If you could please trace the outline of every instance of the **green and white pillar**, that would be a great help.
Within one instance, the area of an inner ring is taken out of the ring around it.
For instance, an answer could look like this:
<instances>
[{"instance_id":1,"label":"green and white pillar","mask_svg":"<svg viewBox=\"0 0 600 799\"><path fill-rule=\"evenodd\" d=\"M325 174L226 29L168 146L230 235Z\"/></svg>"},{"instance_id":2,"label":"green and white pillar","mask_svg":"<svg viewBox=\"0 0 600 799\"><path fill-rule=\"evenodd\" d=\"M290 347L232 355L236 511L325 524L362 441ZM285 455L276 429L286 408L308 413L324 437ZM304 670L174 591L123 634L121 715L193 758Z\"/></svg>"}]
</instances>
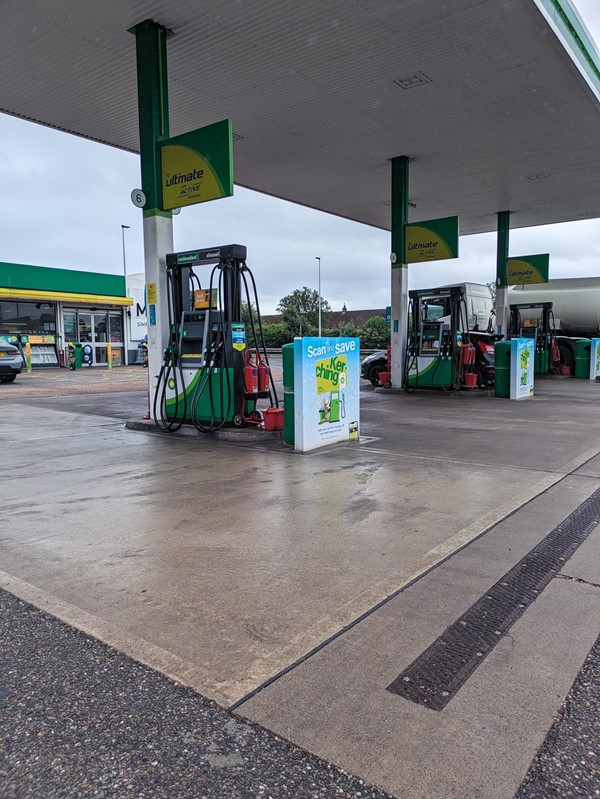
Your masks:
<instances>
[{"instance_id":1,"label":"green and white pillar","mask_svg":"<svg viewBox=\"0 0 600 799\"><path fill-rule=\"evenodd\" d=\"M507 301L507 274L508 268L507 264L509 249L510 211L498 212L497 245L496 282L496 295L495 308L496 332L507 338L509 315Z\"/></svg>"},{"instance_id":2,"label":"green and white pillar","mask_svg":"<svg viewBox=\"0 0 600 799\"><path fill-rule=\"evenodd\" d=\"M169 117L167 83L167 29L151 20L144 20L132 29L136 39L139 127L142 189L146 198L143 210L143 224L146 294L146 307L148 327L148 369L150 400L150 412L152 416L157 381L169 332L166 278L166 254L173 251L173 229L171 211L162 211L162 188L159 140L169 135Z\"/></svg>"},{"instance_id":3,"label":"green and white pillar","mask_svg":"<svg viewBox=\"0 0 600 799\"><path fill-rule=\"evenodd\" d=\"M409 159L406 155L391 159L392 174L391 187L391 378L392 386L396 388L402 387L406 354L408 311L408 264L404 263L406 248L405 244L406 226L408 222L408 191Z\"/></svg>"}]
</instances>

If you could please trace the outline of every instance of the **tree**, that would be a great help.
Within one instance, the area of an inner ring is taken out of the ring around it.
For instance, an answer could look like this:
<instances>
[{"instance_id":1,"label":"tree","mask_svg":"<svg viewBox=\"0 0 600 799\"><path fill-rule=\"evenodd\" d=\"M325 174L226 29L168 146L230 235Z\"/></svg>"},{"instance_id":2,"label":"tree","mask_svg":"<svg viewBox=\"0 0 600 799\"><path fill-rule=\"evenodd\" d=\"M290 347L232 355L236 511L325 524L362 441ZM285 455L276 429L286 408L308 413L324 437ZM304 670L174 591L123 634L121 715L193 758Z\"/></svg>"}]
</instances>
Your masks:
<instances>
[{"instance_id":1,"label":"tree","mask_svg":"<svg viewBox=\"0 0 600 799\"><path fill-rule=\"evenodd\" d=\"M264 324L263 329L265 344L266 348L280 348L285 344L290 342L291 340L286 334L284 323L272 323L270 324Z\"/></svg>"},{"instance_id":2,"label":"tree","mask_svg":"<svg viewBox=\"0 0 600 799\"><path fill-rule=\"evenodd\" d=\"M282 321L287 332L292 334L292 338L298 335L310 335L318 331L319 307L319 296L318 291L305 287L296 290L282 298L276 308L282 315ZM322 328L327 327L331 308L328 302L321 297L321 306Z\"/></svg>"},{"instance_id":3,"label":"tree","mask_svg":"<svg viewBox=\"0 0 600 799\"><path fill-rule=\"evenodd\" d=\"M355 323L351 321L343 321L339 323L336 333L339 337L353 337L359 335Z\"/></svg>"},{"instance_id":4,"label":"tree","mask_svg":"<svg viewBox=\"0 0 600 799\"><path fill-rule=\"evenodd\" d=\"M384 317L380 316L372 316L364 324L360 332L362 346L366 348L380 349L386 347L390 338L390 326Z\"/></svg>"},{"instance_id":5,"label":"tree","mask_svg":"<svg viewBox=\"0 0 600 799\"><path fill-rule=\"evenodd\" d=\"M242 313L242 321L245 326L248 346L251 348L257 348L258 344L254 339L252 327L252 321L253 319L257 336L259 336L258 321L257 310L254 302L249 305L246 301L242 301L241 305Z\"/></svg>"}]
</instances>

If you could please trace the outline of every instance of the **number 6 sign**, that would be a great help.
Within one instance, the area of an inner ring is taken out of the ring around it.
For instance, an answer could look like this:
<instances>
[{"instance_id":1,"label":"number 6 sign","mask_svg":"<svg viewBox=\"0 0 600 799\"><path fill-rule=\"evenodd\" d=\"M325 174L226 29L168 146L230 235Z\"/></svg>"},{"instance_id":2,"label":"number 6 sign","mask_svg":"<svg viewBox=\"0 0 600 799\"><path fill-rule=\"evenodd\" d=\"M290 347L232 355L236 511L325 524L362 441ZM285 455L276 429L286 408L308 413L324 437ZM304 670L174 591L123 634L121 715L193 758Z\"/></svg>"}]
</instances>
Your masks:
<instances>
[{"instance_id":1,"label":"number 6 sign","mask_svg":"<svg viewBox=\"0 0 600 799\"><path fill-rule=\"evenodd\" d=\"M144 208L146 201L146 197L144 193L141 189L134 189L131 194L131 199L134 205L139 208Z\"/></svg>"}]
</instances>

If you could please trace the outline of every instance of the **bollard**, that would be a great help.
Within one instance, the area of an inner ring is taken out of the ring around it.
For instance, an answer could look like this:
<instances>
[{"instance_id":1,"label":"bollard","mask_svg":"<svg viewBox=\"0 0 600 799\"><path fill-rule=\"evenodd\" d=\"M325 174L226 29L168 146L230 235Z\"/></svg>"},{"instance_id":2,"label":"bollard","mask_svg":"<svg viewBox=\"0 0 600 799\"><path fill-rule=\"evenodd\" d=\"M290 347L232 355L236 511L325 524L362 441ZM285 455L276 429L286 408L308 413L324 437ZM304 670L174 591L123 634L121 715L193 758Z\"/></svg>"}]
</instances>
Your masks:
<instances>
[{"instance_id":1,"label":"bollard","mask_svg":"<svg viewBox=\"0 0 600 799\"><path fill-rule=\"evenodd\" d=\"M26 363L27 372L30 373L32 372L31 351L31 346L29 342L28 341L25 345Z\"/></svg>"},{"instance_id":2,"label":"bollard","mask_svg":"<svg viewBox=\"0 0 600 799\"><path fill-rule=\"evenodd\" d=\"M112 347L110 343L107 343L107 352L108 370L112 369L113 364L112 363Z\"/></svg>"}]
</instances>

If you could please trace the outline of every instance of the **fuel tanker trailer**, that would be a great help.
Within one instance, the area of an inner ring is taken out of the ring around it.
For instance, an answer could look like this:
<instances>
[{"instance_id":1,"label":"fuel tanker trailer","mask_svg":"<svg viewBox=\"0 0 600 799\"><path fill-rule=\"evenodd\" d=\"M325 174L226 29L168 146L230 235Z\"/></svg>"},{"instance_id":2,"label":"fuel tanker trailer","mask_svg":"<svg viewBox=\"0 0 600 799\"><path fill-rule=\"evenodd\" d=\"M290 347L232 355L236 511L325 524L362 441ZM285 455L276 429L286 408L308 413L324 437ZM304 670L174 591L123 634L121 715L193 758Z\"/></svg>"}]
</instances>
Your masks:
<instances>
[{"instance_id":1,"label":"fuel tanker trailer","mask_svg":"<svg viewBox=\"0 0 600 799\"><path fill-rule=\"evenodd\" d=\"M538 322L543 312L542 306L551 303L550 319L559 353L561 366L568 367L573 372L576 360L577 340L594 338L600 336L600 277L554 279L545 284L515 286L508 289L508 303L512 306L519 306L520 326L527 327L529 322ZM524 306L538 304L538 308L528 308Z\"/></svg>"}]
</instances>

